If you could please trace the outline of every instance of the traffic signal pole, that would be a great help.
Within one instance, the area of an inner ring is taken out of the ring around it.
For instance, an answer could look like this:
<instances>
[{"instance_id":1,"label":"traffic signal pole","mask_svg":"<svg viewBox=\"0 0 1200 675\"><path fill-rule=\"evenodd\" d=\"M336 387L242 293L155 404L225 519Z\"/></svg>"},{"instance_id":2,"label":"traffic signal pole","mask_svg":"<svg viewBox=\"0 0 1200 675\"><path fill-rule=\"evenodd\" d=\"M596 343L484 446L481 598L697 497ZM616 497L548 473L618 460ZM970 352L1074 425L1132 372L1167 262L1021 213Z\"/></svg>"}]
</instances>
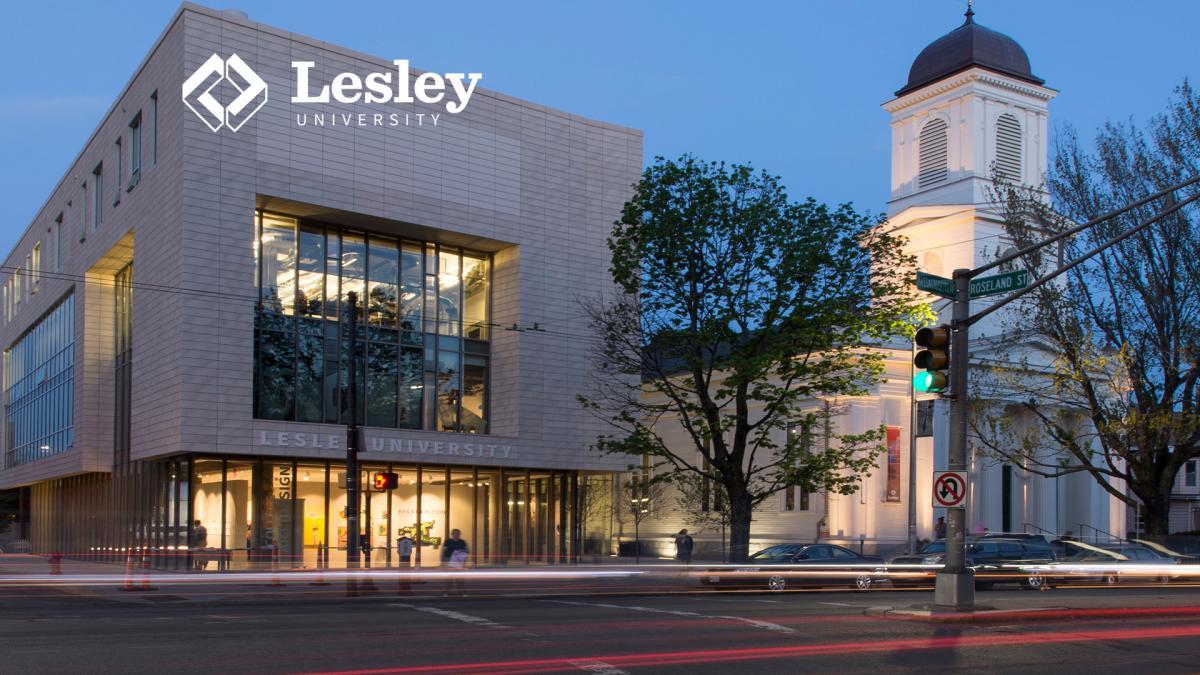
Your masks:
<instances>
[{"instance_id":1,"label":"traffic signal pole","mask_svg":"<svg viewBox=\"0 0 1200 675\"><path fill-rule=\"evenodd\" d=\"M1175 190L1200 182L1200 174L1166 189L1026 247L1021 250L974 269L956 269L953 274L954 290L949 361L950 416L948 452L948 470L966 472L968 442L969 327L997 310L1026 295L1102 252L1138 233L1200 199L1200 191L1177 201ZM1039 277L1034 283L1017 290L972 316L970 312L970 285L972 280L982 273L1018 259L1032 252L1149 203L1158 198L1166 198L1167 206L1156 214L1108 239L1054 270ZM942 610L963 611L974 609L974 573L967 567L965 553L966 503L960 507L948 508L944 568L937 574L935 589L935 607Z\"/></svg>"},{"instance_id":2,"label":"traffic signal pole","mask_svg":"<svg viewBox=\"0 0 1200 675\"><path fill-rule=\"evenodd\" d=\"M967 471L968 398L969 334L970 307L969 288L972 271L967 269L955 269L953 277L955 284L955 296L953 300L950 353L950 411L948 469L954 471ZM947 509L946 537L944 569L937 574L934 603L936 607L956 611L972 609L974 605L974 574L967 568L965 558L966 510L964 506Z\"/></svg>"},{"instance_id":3,"label":"traffic signal pole","mask_svg":"<svg viewBox=\"0 0 1200 675\"><path fill-rule=\"evenodd\" d=\"M348 295L349 362L348 383L348 398L349 416L346 429L347 434L346 453L346 515L348 532L347 541L347 568L358 568L360 548L360 529L359 521L360 499L358 456L359 445L357 387L357 293L351 291Z\"/></svg>"}]
</instances>

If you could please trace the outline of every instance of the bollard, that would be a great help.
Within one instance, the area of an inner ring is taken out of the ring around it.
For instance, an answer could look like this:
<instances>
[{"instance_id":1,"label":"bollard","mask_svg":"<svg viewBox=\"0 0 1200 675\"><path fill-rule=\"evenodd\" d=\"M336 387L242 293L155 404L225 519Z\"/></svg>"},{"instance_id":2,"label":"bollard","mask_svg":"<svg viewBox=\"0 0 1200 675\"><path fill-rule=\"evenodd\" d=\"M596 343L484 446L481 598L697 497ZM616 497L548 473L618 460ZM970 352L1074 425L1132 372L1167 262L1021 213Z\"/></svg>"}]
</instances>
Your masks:
<instances>
[{"instance_id":1,"label":"bollard","mask_svg":"<svg viewBox=\"0 0 1200 675\"><path fill-rule=\"evenodd\" d=\"M319 586L323 586L330 585L324 580L322 571L326 563L323 545L318 544L317 548L316 575L315 581L311 582L310 585Z\"/></svg>"},{"instance_id":2,"label":"bollard","mask_svg":"<svg viewBox=\"0 0 1200 675\"><path fill-rule=\"evenodd\" d=\"M142 569L141 588L142 591L152 591L157 589L150 586L149 571L151 564L150 556L143 550L141 569Z\"/></svg>"},{"instance_id":3,"label":"bollard","mask_svg":"<svg viewBox=\"0 0 1200 675\"><path fill-rule=\"evenodd\" d=\"M52 553L48 558L50 571L49 572L50 575L62 575L61 566L62 553Z\"/></svg>"},{"instance_id":4,"label":"bollard","mask_svg":"<svg viewBox=\"0 0 1200 675\"><path fill-rule=\"evenodd\" d=\"M277 547L272 550L270 563L272 574L272 581L268 586L275 587L280 587L286 585L280 582L278 561L279 551Z\"/></svg>"}]
</instances>

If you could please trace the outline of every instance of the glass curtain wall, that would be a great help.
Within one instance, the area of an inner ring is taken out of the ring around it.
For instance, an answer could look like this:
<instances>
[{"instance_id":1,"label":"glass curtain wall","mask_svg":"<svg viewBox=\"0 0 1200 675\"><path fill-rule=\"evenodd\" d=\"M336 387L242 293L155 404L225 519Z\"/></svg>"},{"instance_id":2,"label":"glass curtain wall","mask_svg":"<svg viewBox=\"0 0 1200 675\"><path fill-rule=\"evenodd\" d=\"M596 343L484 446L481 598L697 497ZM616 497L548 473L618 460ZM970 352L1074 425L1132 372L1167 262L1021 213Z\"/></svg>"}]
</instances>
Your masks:
<instances>
[{"instance_id":1,"label":"glass curtain wall","mask_svg":"<svg viewBox=\"0 0 1200 675\"><path fill-rule=\"evenodd\" d=\"M358 295L358 421L368 426L486 433L488 428L489 303L491 262L487 255L431 243L405 240L258 211L255 216L258 302L256 317L255 410L257 418L306 422L346 423L348 419L349 334L346 322L350 292Z\"/></svg>"},{"instance_id":2,"label":"glass curtain wall","mask_svg":"<svg viewBox=\"0 0 1200 675\"><path fill-rule=\"evenodd\" d=\"M73 445L73 391L75 327L74 294L69 294L4 352L4 396L6 440L6 466L15 466L62 452Z\"/></svg>"}]
</instances>

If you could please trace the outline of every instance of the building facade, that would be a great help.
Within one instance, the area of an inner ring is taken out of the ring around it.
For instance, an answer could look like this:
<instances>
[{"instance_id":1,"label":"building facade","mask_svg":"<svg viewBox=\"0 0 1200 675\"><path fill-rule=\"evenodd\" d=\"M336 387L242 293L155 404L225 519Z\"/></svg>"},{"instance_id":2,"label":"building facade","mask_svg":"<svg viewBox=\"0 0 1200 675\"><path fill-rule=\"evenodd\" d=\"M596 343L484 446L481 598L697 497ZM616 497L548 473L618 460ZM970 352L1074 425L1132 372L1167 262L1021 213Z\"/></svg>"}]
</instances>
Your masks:
<instances>
[{"instance_id":1,"label":"building facade","mask_svg":"<svg viewBox=\"0 0 1200 675\"><path fill-rule=\"evenodd\" d=\"M426 563L452 527L461 530L479 559L567 559L579 552L585 534L579 505L587 484L627 464L588 450L603 428L574 402L589 385L588 331L578 301L609 288L607 235L642 168L642 137L638 131L557 111L480 87L459 91L464 82L255 23L243 14L183 4L5 262L3 343L5 449L0 488L20 488L27 536L36 552L119 557L130 549L149 550L163 564L221 567L274 559L312 566L320 555L339 565L347 543L346 459L347 423L358 422L364 491L359 517L376 563L388 562L398 533L409 532ZM395 74L388 96L365 97L362 83L381 82ZM397 473L396 488L370 489L377 473ZM350 379L356 380L358 411L351 411ZM358 305L351 334L350 295ZM322 86L337 96L317 101Z\"/></svg>"}]
</instances>

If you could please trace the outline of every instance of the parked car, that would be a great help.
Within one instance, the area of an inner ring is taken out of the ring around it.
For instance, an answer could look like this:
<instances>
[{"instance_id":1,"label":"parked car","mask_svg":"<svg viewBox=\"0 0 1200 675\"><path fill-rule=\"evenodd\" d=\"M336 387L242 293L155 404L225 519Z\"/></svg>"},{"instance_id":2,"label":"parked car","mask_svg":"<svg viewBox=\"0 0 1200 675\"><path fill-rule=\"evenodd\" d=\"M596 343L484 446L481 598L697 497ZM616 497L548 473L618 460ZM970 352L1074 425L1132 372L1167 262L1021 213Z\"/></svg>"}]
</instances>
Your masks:
<instances>
[{"instance_id":1,"label":"parked car","mask_svg":"<svg viewBox=\"0 0 1200 675\"><path fill-rule=\"evenodd\" d=\"M773 545L755 553L743 564L708 569L701 578L702 584L721 587L763 588L772 591L781 591L798 586L848 586L857 590L868 590L880 577L884 560L877 556L865 556L846 548L830 544L801 544Z\"/></svg>"},{"instance_id":2,"label":"parked car","mask_svg":"<svg viewBox=\"0 0 1200 675\"><path fill-rule=\"evenodd\" d=\"M1047 587L1047 578L1045 572L1023 570L1024 566L1052 564L1057 558L1044 536L1036 535L1006 536L1002 534L988 534L968 537L966 541L965 560L967 567L974 571L977 585L981 588L988 588L997 583L1016 582L1025 588L1037 590ZM919 555L906 555L893 558L890 565L943 565L945 561L945 540L937 540L924 546ZM938 569L916 570L897 569L889 569L893 586L899 587L932 584Z\"/></svg>"},{"instance_id":3,"label":"parked car","mask_svg":"<svg viewBox=\"0 0 1200 675\"><path fill-rule=\"evenodd\" d=\"M916 554L907 554L894 557L888 562L888 576L893 588L913 588L932 585L934 581L936 570L920 568L908 568L904 566L916 566L927 565L924 560L931 557L943 555L945 551L945 540L940 539L929 542L920 548Z\"/></svg>"},{"instance_id":4,"label":"parked car","mask_svg":"<svg viewBox=\"0 0 1200 675\"><path fill-rule=\"evenodd\" d=\"M1132 581L1166 583L1176 576L1167 570L1178 562L1147 547L1136 544L1098 546L1084 543L1067 541L1069 552L1060 560L1065 573L1055 576L1056 583L1101 583L1109 585Z\"/></svg>"},{"instance_id":5,"label":"parked car","mask_svg":"<svg viewBox=\"0 0 1200 675\"><path fill-rule=\"evenodd\" d=\"M1165 544L1153 541L1134 538L1133 542L1146 547L1161 555L1174 559L1177 563L1195 565L1200 563L1200 551L1195 548L1195 543L1178 537L1173 541L1169 538Z\"/></svg>"}]
</instances>

